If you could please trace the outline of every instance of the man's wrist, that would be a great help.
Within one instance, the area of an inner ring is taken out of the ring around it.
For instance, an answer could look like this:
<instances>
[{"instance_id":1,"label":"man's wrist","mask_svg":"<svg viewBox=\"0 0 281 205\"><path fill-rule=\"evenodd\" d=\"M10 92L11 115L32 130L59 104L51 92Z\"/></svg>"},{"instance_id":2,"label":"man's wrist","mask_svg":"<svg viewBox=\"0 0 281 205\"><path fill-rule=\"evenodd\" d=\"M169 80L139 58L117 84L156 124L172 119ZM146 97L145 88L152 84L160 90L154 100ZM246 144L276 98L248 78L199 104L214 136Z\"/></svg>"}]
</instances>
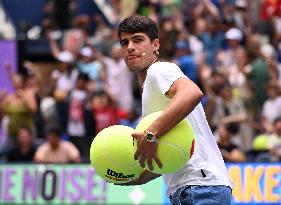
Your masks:
<instances>
[{"instance_id":1,"label":"man's wrist","mask_svg":"<svg viewBox=\"0 0 281 205\"><path fill-rule=\"evenodd\" d=\"M158 142L158 138L156 137L155 133L148 130L145 130L144 133L145 133L145 137L146 141L153 143L157 143Z\"/></svg>"}]
</instances>

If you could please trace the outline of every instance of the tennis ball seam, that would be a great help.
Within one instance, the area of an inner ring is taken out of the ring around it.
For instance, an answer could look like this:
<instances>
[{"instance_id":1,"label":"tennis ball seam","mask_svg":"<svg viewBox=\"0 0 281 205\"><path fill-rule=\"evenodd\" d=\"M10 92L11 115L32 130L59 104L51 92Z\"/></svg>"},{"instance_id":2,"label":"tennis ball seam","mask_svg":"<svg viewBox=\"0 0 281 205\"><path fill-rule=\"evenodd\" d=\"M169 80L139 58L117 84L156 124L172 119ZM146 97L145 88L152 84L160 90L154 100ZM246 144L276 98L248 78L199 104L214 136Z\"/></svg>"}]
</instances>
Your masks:
<instances>
[{"instance_id":1,"label":"tennis ball seam","mask_svg":"<svg viewBox=\"0 0 281 205\"><path fill-rule=\"evenodd\" d=\"M162 142L159 142L159 144L167 144L172 146L180 150L183 156L184 156L184 160L186 161L187 159L187 155L186 157L187 153L186 155L185 152L182 148L175 144L168 142L164 142L166 141Z\"/></svg>"},{"instance_id":2,"label":"tennis ball seam","mask_svg":"<svg viewBox=\"0 0 281 205\"><path fill-rule=\"evenodd\" d=\"M105 158L106 158L110 161L117 166L124 167L133 167L137 165L138 165L136 161L134 164L122 164L117 162L113 159L111 158L109 152L107 148L106 150L106 146L103 146L104 154ZM109 132L109 131L106 132L106 137L103 138L103 144L107 143L106 142L105 140L108 138Z\"/></svg>"}]
</instances>

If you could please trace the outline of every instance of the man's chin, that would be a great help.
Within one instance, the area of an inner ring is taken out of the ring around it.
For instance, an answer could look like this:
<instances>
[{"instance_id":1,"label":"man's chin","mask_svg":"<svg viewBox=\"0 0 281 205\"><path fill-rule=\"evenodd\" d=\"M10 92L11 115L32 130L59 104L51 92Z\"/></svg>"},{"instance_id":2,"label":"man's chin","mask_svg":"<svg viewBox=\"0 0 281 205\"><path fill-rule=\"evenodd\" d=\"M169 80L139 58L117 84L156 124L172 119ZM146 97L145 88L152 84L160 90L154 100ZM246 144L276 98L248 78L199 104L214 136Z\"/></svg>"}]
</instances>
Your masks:
<instances>
[{"instance_id":1,"label":"man's chin","mask_svg":"<svg viewBox=\"0 0 281 205\"><path fill-rule=\"evenodd\" d=\"M135 73L140 72L144 70L144 68L138 67L129 67L130 71L135 72Z\"/></svg>"}]
</instances>

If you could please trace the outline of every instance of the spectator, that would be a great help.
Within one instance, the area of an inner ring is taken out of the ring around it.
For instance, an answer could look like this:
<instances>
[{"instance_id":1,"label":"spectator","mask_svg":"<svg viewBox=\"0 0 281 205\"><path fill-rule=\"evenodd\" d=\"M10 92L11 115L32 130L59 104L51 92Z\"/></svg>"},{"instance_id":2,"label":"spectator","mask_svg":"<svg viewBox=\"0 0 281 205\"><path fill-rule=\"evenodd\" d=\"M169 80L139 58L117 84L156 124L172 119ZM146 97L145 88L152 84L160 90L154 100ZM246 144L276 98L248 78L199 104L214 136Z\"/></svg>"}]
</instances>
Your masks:
<instances>
[{"instance_id":1,"label":"spectator","mask_svg":"<svg viewBox=\"0 0 281 205\"><path fill-rule=\"evenodd\" d=\"M17 142L16 147L8 151L7 156L7 162L31 162L34 160L34 156L36 151L36 148L33 141L33 138L31 130L27 127L21 127L19 130L17 138Z\"/></svg>"},{"instance_id":2,"label":"spectator","mask_svg":"<svg viewBox=\"0 0 281 205\"><path fill-rule=\"evenodd\" d=\"M9 117L8 130L8 137L7 142L9 148L13 148L16 143L16 137L20 127L24 126L33 129L34 127L33 113L35 113L37 109L37 106L35 97L34 92L25 89L23 79L19 74L13 74L12 79L13 87L15 91L12 93L5 96L1 102L1 109L3 113Z\"/></svg>"},{"instance_id":3,"label":"spectator","mask_svg":"<svg viewBox=\"0 0 281 205\"><path fill-rule=\"evenodd\" d=\"M237 64L238 59L237 56L237 52L242 48L240 44L240 41L241 43L243 37L242 33L239 29L235 28L231 28L226 32L225 37L227 41L229 47L225 50L222 51L222 49L217 55L217 61L218 67L221 67L222 71L225 72L229 73L229 67L234 64Z\"/></svg>"},{"instance_id":4,"label":"spectator","mask_svg":"<svg viewBox=\"0 0 281 205\"><path fill-rule=\"evenodd\" d=\"M241 100L233 98L231 86L228 82L224 82L226 83L222 84L219 90L219 95L216 99L215 103L215 107L212 119L212 125L218 126L220 124L228 124L228 128L234 136L236 134L236 142L243 150L247 150L251 147L252 143L251 134L251 130L247 129L243 133L242 126L248 127L247 123L247 114L243 103Z\"/></svg>"},{"instance_id":5,"label":"spectator","mask_svg":"<svg viewBox=\"0 0 281 205\"><path fill-rule=\"evenodd\" d=\"M197 72L197 67L196 63L194 59L191 55L189 45L186 41L177 41L175 45L176 49L175 56L176 54L175 62L180 68L186 76L194 82L197 83L198 79Z\"/></svg>"},{"instance_id":6,"label":"spectator","mask_svg":"<svg viewBox=\"0 0 281 205\"><path fill-rule=\"evenodd\" d=\"M186 41L188 43L190 51L190 55L192 55L193 56L195 61L198 62L203 58L203 45L202 43L196 35L188 31L189 30L182 29L177 36L177 41Z\"/></svg>"},{"instance_id":7,"label":"spectator","mask_svg":"<svg viewBox=\"0 0 281 205\"><path fill-rule=\"evenodd\" d=\"M228 70L227 75L226 75L233 89L235 89L236 95L235 97L237 97L241 99L245 102L251 100L252 96L252 92L251 87L244 72L245 68L246 70L249 62L249 59L248 54L246 50L242 48L241 48L237 50L236 55L232 58L236 58L236 62L234 64L230 65Z\"/></svg>"},{"instance_id":8,"label":"spectator","mask_svg":"<svg viewBox=\"0 0 281 205\"><path fill-rule=\"evenodd\" d=\"M70 92L68 99L68 105L67 128L67 133L69 136L70 140L78 149L81 154L82 158L85 159L88 157L86 153L88 153L87 150L91 147L87 146L89 145L88 139L87 124L86 120L93 123L93 120L88 119L87 120L86 115L88 104L88 94L86 89L87 87L88 79L89 81L88 75L80 73L78 76L75 88ZM95 124L91 124L92 127Z\"/></svg>"},{"instance_id":9,"label":"spectator","mask_svg":"<svg viewBox=\"0 0 281 205\"><path fill-rule=\"evenodd\" d=\"M47 135L47 141L38 147L38 148L35 154L35 162L38 163L78 163L81 161L80 156L80 154L76 147L70 142L61 140L60 138L61 136L61 131L56 128L52 128L48 130Z\"/></svg>"},{"instance_id":10,"label":"spectator","mask_svg":"<svg viewBox=\"0 0 281 205\"><path fill-rule=\"evenodd\" d=\"M106 89L116 102L118 107L119 107L125 111L129 112L132 108L133 100L133 75L129 70L122 57L121 49L120 44L115 44L112 48L110 57L108 57L99 53L99 57L104 64L105 65L106 73Z\"/></svg>"},{"instance_id":11,"label":"spectator","mask_svg":"<svg viewBox=\"0 0 281 205\"><path fill-rule=\"evenodd\" d=\"M74 58L73 56L70 52L64 51L58 54L57 58L59 62L59 69L55 69L52 73L50 82L54 92L53 93L56 100L60 101L64 101L69 92L74 86L78 75L78 71L72 67L73 62L74 64Z\"/></svg>"},{"instance_id":12,"label":"spectator","mask_svg":"<svg viewBox=\"0 0 281 205\"><path fill-rule=\"evenodd\" d=\"M243 162L247 159L246 158L243 152L239 148L238 146L231 142L231 136L232 138L231 132L229 129L229 124L225 124L227 125L219 125L218 130L218 145L223 157L225 162L235 162L233 163Z\"/></svg>"},{"instance_id":13,"label":"spectator","mask_svg":"<svg viewBox=\"0 0 281 205\"><path fill-rule=\"evenodd\" d=\"M267 143L267 147L269 150L271 157L271 161L280 161L281 159L281 117L279 116L280 117L276 118L273 124L274 128L274 132L270 135L268 137Z\"/></svg>"},{"instance_id":14,"label":"spectator","mask_svg":"<svg viewBox=\"0 0 281 205\"><path fill-rule=\"evenodd\" d=\"M267 94L269 97L265 102L262 109L262 123L264 128L267 133L271 133L274 131L274 127L273 124L276 118L279 118L277 117L281 116L281 96L280 94L278 85L275 83L272 82L267 85Z\"/></svg>"},{"instance_id":15,"label":"spectator","mask_svg":"<svg viewBox=\"0 0 281 205\"><path fill-rule=\"evenodd\" d=\"M45 135L45 126L43 118L41 111L41 103L42 97L45 95L44 90L45 92L42 81L43 80L42 76L39 71L39 70L32 62L26 61L25 61L23 65L26 69L26 74L25 79L26 83L25 84L26 90L28 90L31 92L33 92L36 100L37 108L38 108L34 114L34 120L36 132L35 133L36 137L41 138Z\"/></svg>"},{"instance_id":16,"label":"spectator","mask_svg":"<svg viewBox=\"0 0 281 205\"><path fill-rule=\"evenodd\" d=\"M204 50L206 57L206 62L214 71L216 68L216 56L218 51L223 47L224 33L221 31L220 26L220 22L216 19L208 19L207 24L207 31L202 33L200 36L201 42L202 40Z\"/></svg>"},{"instance_id":17,"label":"spectator","mask_svg":"<svg viewBox=\"0 0 281 205\"><path fill-rule=\"evenodd\" d=\"M212 122L212 120L215 110L215 105L217 98L219 94L219 91L221 87L221 85L223 85L227 79L226 78L222 73L218 72L215 71L211 73L205 71L210 71L210 69L206 68L205 67L202 76L201 74L202 78L200 80L202 81L204 92L205 90L205 96L204 94L206 101L204 107L207 120L209 123L212 130L213 131L215 131L217 124Z\"/></svg>"},{"instance_id":18,"label":"spectator","mask_svg":"<svg viewBox=\"0 0 281 205\"><path fill-rule=\"evenodd\" d=\"M113 100L113 99L107 92L103 91L99 91L99 92L94 93L92 100L92 111L96 124L96 133L100 132L103 129L110 126L117 124L119 120L118 113L118 109L116 108L116 104Z\"/></svg>"},{"instance_id":19,"label":"spectator","mask_svg":"<svg viewBox=\"0 0 281 205\"><path fill-rule=\"evenodd\" d=\"M175 47L174 42L175 42L177 38L178 32L175 27L174 28L173 22L171 17L162 17L164 18L160 20L159 27L159 39L162 43L160 48L159 50L160 56L160 58L167 60L173 57L174 53L174 49Z\"/></svg>"},{"instance_id":20,"label":"spectator","mask_svg":"<svg viewBox=\"0 0 281 205\"><path fill-rule=\"evenodd\" d=\"M73 66L76 60L76 56L72 53L69 51L60 49L55 39L49 33L48 38L52 54L59 62L59 68L54 70L51 75L50 83L51 89L55 97L58 101L63 101L68 94L69 91L73 88L76 81L76 79L78 75L78 71Z\"/></svg>"},{"instance_id":21,"label":"spectator","mask_svg":"<svg viewBox=\"0 0 281 205\"><path fill-rule=\"evenodd\" d=\"M64 131L66 130L67 118L67 108L66 99L69 94L70 90L75 86L75 84L78 74L78 70L72 67L72 63L74 63L74 59L73 55L69 52L65 51L59 53L57 57L60 63L59 64L59 69L54 70L51 75L50 85L51 85L53 92L52 92L54 97L56 101L56 109L58 120L60 126L63 130Z\"/></svg>"},{"instance_id":22,"label":"spectator","mask_svg":"<svg viewBox=\"0 0 281 205\"><path fill-rule=\"evenodd\" d=\"M269 66L261 54L260 48L261 46L261 37L257 35L247 37L249 38L247 44L247 45L249 49L250 59L250 63L244 71L251 83L254 89L254 99L256 110L256 115L258 115L262 108L263 103L264 103L267 98L266 91L266 85L270 80Z\"/></svg>"},{"instance_id":23,"label":"spectator","mask_svg":"<svg viewBox=\"0 0 281 205\"><path fill-rule=\"evenodd\" d=\"M90 79L90 83L92 88L94 88L90 91L94 92L96 90L100 90L103 88L105 79L105 70L104 66L100 60L97 58L98 54L93 52L93 50L89 47L83 47L80 51L80 56L79 60L77 64L80 71L81 72L88 75Z\"/></svg>"}]
</instances>

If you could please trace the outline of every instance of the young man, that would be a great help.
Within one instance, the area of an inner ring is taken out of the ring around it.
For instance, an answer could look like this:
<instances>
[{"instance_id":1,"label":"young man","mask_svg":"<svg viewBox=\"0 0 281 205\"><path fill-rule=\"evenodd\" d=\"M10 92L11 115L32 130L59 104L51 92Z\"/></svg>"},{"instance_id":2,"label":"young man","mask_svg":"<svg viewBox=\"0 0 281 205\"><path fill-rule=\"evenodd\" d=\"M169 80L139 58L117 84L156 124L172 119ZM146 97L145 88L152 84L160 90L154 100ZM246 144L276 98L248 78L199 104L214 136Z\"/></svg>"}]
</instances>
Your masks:
<instances>
[{"instance_id":1,"label":"young man","mask_svg":"<svg viewBox=\"0 0 281 205\"><path fill-rule=\"evenodd\" d=\"M158 31L156 23L149 18L142 16L133 16L123 20L119 26L118 32L122 49L124 59L129 69L137 74L139 82L142 88L142 115L144 116L157 111L164 111L160 117L149 126L145 132L137 132L132 135L138 141L138 147L134 157L139 161L143 168L146 160L150 170L153 171L152 160L156 161L159 167L163 167L157 155L157 139L172 128L178 123L185 118L192 126L195 136L195 150L191 159L181 170L176 173L163 175L164 180L168 187L167 194L173 205L186 204L200 204L209 205L220 204L227 205L231 203L231 181L229 177L220 152L206 120L202 105L199 103L202 96L202 93L195 83L188 79L175 64L166 62L160 62L158 59L160 43L158 37ZM134 185L143 184L159 176L147 170L136 180L126 185ZM148 140L152 136L155 140Z\"/></svg>"}]
</instances>

